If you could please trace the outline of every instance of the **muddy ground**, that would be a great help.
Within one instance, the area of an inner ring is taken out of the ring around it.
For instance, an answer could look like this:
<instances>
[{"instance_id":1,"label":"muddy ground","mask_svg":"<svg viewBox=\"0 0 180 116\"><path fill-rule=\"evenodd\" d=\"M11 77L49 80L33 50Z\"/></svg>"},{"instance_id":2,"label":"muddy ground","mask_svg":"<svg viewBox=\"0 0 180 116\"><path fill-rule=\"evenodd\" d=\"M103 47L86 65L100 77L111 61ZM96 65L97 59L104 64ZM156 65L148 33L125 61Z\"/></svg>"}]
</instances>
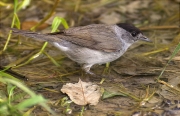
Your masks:
<instances>
[{"instance_id":1,"label":"muddy ground","mask_svg":"<svg viewBox=\"0 0 180 116\"><path fill-rule=\"evenodd\" d=\"M180 112L180 61L179 54L178 52L169 63L161 76L160 75L174 51L179 42L180 36L179 32L180 20L180 1L178 0L124 0L119 1L115 0L110 1L106 0L77 0L76 2L72 0L60 0L54 14L52 17L36 30L43 33L50 32L50 27L53 17L58 16L64 17L70 26L89 25L87 24L99 23L114 24L122 22L127 22L132 23L139 27L147 37L151 39L153 43L142 42L138 42L129 48L125 54L117 60L112 62L108 68L104 65L97 65L93 66L91 71L100 76L95 77L82 72L80 65L72 61L66 57L58 50L50 44L45 48L45 53L34 59L30 62L20 67L13 67L13 66L21 64L25 62L42 48L43 42L38 41L20 36L13 35L6 51L0 53L0 60L1 66L12 66L13 71L25 76L29 80L24 82L27 86L37 93L42 95L49 100L48 103L55 112L60 115L77 115L81 112L82 106L71 103L69 107L70 111L66 112L67 107L60 105L62 98L68 96L60 91L63 85L67 83L78 83L79 78L84 81L98 84L102 89L105 94L102 97L96 106L88 105L84 107L83 115L86 116L179 116ZM32 1L28 7L18 12L22 29L28 29L36 24L40 21L51 11L54 1L46 0L40 0L38 1ZM0 49L2 50L7 40L8 30L6 27L10 27L12 19L13 8L2 7L0 21L2 25L0 31ZM32 115L48 115L47 111L38 106L32 111ZM54 65L47 55L47 54L54 58L58 62L59 66ZM105 79L101 85L100 83L103 77ZM17 93L22 91L17 89ZM59 29L63 29L62 25ZM158 81L158 76L161 79Z\"/></svg>"}]
</instances>

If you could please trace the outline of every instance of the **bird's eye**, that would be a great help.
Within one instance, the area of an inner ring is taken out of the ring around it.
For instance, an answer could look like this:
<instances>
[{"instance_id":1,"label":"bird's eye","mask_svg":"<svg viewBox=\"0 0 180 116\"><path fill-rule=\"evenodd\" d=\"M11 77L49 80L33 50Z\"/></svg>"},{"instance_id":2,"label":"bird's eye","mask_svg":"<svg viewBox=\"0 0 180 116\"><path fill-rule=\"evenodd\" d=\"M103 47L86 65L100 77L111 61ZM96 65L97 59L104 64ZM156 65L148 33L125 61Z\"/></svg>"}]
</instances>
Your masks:
<instances>
[{"instance_id":1,"label":"bird's eye","mask_svg":"<svg viewBox=\"0 0 180 116\"><path fill-rule=\"evenodd\" d=\"M137 32L134 31L130 34L134 37L137 35Z\"/></svg>"}]
</instances>

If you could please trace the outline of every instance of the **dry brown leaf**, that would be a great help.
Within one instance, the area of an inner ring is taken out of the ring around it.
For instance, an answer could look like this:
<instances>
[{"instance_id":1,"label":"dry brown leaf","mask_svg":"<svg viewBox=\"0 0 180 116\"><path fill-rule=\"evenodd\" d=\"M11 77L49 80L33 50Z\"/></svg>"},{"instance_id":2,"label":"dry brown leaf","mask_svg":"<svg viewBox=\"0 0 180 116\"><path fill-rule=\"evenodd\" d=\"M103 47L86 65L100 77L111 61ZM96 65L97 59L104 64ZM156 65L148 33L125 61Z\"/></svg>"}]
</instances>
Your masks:
<instances>
[{"instance_id":1,"label":"dry brown leaf","mask_svg":"<svg viewBox=\"0 0 180 116\"><path fill-rule=\"evenodd\" d=\"M22 23L21 28L24 30L28 30L34 26L38 24L38 22L34 21L25 21L23 22ZM37 29L37 30L41 30L47 27L48 27L49 24L45 23L41 24Z\"/></svg>"},{"instance_id":2,"label":"dry brown leaf","mask_svg":"<svg viewBox=\"0 0 180 116\"><path fill-rule=\"evenodd\" d=\"M88 104L93 105L97 105L97 104L99 101L100 95L101 97L100 87L97 85L90 82L84 82L79 79L79 82L74 84L70 83L68 83L62 87L61 91L64 93L68 94L68 95L73 102L79 105L86 105Z\"/></svg>"}]
</instances>

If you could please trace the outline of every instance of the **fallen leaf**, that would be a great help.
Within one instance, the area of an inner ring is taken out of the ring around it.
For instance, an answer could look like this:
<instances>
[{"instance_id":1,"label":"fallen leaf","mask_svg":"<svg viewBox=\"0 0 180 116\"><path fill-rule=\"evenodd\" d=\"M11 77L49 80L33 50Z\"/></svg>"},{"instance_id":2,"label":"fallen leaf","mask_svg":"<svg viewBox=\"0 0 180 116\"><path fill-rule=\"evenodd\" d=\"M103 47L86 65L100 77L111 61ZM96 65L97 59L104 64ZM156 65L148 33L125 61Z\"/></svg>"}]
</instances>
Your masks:
<instances>
[{"instance_id":1,"label":"fallen leaf","mask_svg":"<svg viewBox=\"0 0 180 116\"><path fill-rule=\"evenodd\" d=\"M38 22L34 21L24 21L21 26L22 30L28 30L34 26L38 24ZM41 24L40 26L38 26L37 30L41 30L49 26L49 24L45 23Z\"/></svg>"},{"instance_id":2,"label":"fallen leaf","mask_svg":"<svg viewBox=\"0 0 180 116\"><path fill-rule=\"evenodd\" d=\"M124 94L119 92L113 92L105 90L103 94L102 99L105 99L110 98L116 96L128 96Z\"/></svg>"},{"instance_id":3,"label":"fallen leaf","mask_svg":"<svg viewBox=\"0 0 180 116\"><path fill-rule=\"evenodd\" d=\"M62 92L67 94L73 102L79 105L86 105L88 104L93 105L97 105L98 101L99 103L99 99L101 96L100 87L97 85L90 82L84 82L79 79L79 82L74 84L70 83L67 83L65 86L64 84L61 90Z\"/></svg>"}]
</instances>

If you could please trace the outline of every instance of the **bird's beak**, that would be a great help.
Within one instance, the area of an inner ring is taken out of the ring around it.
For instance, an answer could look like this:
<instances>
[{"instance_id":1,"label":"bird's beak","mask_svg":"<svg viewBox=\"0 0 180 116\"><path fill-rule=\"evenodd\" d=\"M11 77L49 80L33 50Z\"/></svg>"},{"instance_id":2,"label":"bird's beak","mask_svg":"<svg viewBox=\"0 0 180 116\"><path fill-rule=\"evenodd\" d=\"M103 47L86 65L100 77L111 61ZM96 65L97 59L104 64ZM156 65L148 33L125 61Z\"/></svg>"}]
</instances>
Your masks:
<instances>
[{"instance_id":1,"label":"bird's beak","mask_svg":"<svg viewBox=\"0 0 180 116\"><path fill-rule=\"evenodd\" d=\"M140 40L150 42L152 42L150 39L143 35L141 35L140 38Z\"/></svg>"}]
</instances>

